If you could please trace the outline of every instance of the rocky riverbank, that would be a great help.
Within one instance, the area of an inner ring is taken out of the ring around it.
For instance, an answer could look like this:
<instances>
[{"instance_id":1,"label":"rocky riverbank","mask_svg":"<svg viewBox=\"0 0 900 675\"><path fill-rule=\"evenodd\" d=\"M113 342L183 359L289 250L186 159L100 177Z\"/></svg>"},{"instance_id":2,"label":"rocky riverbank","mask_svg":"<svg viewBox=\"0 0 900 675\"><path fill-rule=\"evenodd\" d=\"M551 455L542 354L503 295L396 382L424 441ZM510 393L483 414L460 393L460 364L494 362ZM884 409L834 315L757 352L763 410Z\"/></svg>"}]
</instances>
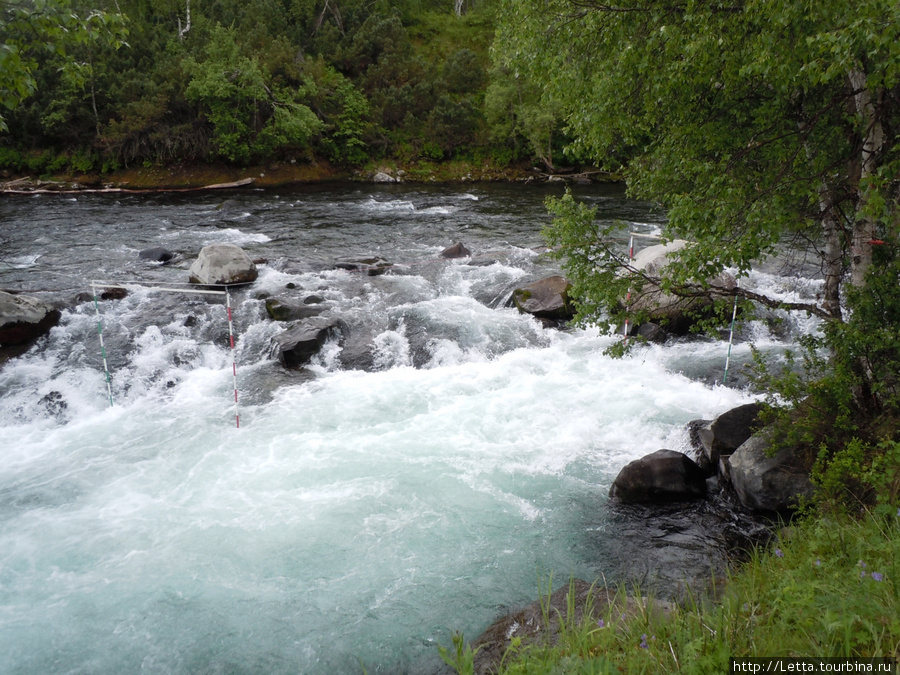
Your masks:
<instances>
[{"instance_id":1,"label":"rocky riverbank","mask_svg":"<svg viewBox=\"0 0 900 675\"><path fill-rule=\"evenodd\" d=\"M529 165L511 166L497 166L490 163L476 163L464 161L403 163L387 161L356 169L341 168L324 161L301 163L292 161L242 167L220 164L195 164L183 163L130 168L103 174L34 176L24 175L6 175L0 185L0 192L156 190L189 190L216 187L244 187L271 188L289 185L323 183L333 181L398 182L464 182L495 181L514 182L545 181L616 181L618 177L596 170L563 169L552 175Z\"/></svg>"}]
</instances>

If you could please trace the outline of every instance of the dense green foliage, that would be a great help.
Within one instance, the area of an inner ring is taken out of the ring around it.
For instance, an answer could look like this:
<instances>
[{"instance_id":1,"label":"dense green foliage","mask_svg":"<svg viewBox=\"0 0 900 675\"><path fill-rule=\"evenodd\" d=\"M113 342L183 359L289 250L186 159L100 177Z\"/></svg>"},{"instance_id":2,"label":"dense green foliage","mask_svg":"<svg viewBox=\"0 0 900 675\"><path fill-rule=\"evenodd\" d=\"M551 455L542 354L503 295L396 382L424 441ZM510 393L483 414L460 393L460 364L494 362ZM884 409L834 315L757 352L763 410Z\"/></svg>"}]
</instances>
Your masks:
<instances>
[{"instance_id":1,"label":"dense green foliage","mask_svg":"<svg viewBox=\"0 0 900 675\"><path fill-rule=\"evenodd\" d=\"M601 606L577 623L548 615L544 620L561 623L560 640L554 644L515 645L505 657L500 673L589 673L593 674L666 673L716 674L731 672L729 659L745 657L900 657L900 511L885 515L869 515L860 520L845 517L823 521L811 521L790 527L768 552L759 551L728 579L722 596L714 603L697 600L684 602L668 615L649 612L639 613L624 621ZM459 673L472 673L472 651L457 638L457 649L442 652Z\"/></svg>"},{"instance_id":2,"label":"dense green foliage","mask_svg":"<svg viewBox=\"0 0 900 675\"><path fill-rule=\"evenodd\" d=\"M625 318L624 298L651 282L677 297L705 296L727 306L735 300L809 312L825 319L822 337L808 337L804 372L760 379L779 404L787 403L792 412L784 414L785 442L818 457L817 476L824 487L853 472L856 488L843 491L850 501L875 494L865 476L879 470L900 436L897 388L900 268L895 261L900 245L900 4L883 0L824 2L754 0L732 3L689 0L683 3L625 0L616 4L575 0L509 0L502 5L496 49L498 64L539 89L541 100L561 115L575 150L626 175L631 195L660 203L669 215L663 238L688 240L658 278L649 279L631 266L621 226L597 223L593 210L567 196L548 203L556 218L545 233L572 282L581 321L606 326ZM795 249L820 265L823 287L815 301L789 304L752 292L739 283L754 265L784 249ZM719 281L724 271L737 277L737 288Z\"/></svg>"},{"instance_id":3,"label":"dense green foliage","mask_svg":"<svg viewBox=\"0 0 900 675\"><path fill-rule=\"evenodd\" d=\"M571 147L612 169L625 171L632 195L660 202L670 216L665 236L693 241L668 270L668 282L694 290L728 267L741 276L789 235L802 235L821 261L826 286L817 309L827 316L840 317L840 280L848 269L855 284L861 283L871 258L873 241L897 238L900 132L900 5L886 0L820 3L771 1L658 3L651 0L627 0L616 5L568 0L510 0L502 6L497 46L498 60L509 71L540 88L543 102L561 114L573 139ZM599 289L618 273L618 260L582 282ZM582 242L586 248L595 245L592 237Z\"/></svg>"},{"instance_id":4,"label":"dense green foliage","mask_svg":"<svg viewBox=\"0 0 900 675\"><path fill-rule=\"evenodd\" d=\"M540 138L535 121L510 127L503 115L486 116L484 101L491 71L489 49L494 34L496 1L405 0L398 2L359 0L156 0L3 0L0 30L0 109L9 131L0 135L0 168L34 173L99 170L176 161L223 161L240 165L267 161L325 159L347 167L386 157L402 161L489 158L501 163L532 158L530 137Z\"/></svg>"}]
</instances>

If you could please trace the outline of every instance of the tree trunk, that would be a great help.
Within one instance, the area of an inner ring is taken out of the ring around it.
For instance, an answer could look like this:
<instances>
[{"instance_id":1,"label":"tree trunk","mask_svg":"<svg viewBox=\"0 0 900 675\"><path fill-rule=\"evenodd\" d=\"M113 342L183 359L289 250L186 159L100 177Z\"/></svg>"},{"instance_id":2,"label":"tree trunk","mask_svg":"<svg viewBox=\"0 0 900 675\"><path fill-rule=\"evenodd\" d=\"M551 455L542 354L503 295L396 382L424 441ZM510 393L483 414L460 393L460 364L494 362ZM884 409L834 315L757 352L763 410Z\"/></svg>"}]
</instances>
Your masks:
<instances>
[{"instance_id":1,"label":"tree trunk","mask_svg":"<svg viewBox=\"0 0 900 675\"><path fill-rule=\"evenodd\" d=\"M178 36L181 41L183 41L186 34L191 30L191 25L190 0L186 0L186 22L183 29L182 28L180 17L178 19Z\"/></svg>"},{"instance_id":2,"label":"tree trunk","mask_svg":"<svg viewBox=\"0 0 900 675\"><path fill-rule=\"evenodd\" d=\"M857 218L853 226L851 257L851 272L850 283L861 288L865 282L865 277L872 260L872 252L877 233L877 222L874 216L866 211L869 203L872 187L869 183L877 170L884 142L884 133L880 118L882 90L875 91L875 101L867 85L867 76L862 70L855 69L849 73L849 80L853 90L855 104L863 134L860 160L861 164L857 210Z\"/></svg>"}]
</instances>

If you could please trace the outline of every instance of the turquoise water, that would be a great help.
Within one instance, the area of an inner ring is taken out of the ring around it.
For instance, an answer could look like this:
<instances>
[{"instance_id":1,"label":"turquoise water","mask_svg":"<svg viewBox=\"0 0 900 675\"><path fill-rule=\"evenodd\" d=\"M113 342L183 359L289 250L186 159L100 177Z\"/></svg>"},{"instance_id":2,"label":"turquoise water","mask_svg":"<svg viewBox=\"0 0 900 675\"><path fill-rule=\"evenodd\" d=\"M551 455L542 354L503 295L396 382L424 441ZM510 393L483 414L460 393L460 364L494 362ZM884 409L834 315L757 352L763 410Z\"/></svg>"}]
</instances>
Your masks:
<instances>
[{"instance_id":1,"label":"turquoise water","mask_svg":"<svg viewBox=\"0 0 900 675\"><path fill-rule=\"evenodd\" d=\"M72 293L97 274L153 283L182 278L185 268L141 266L134 260L143 243L165 240L186 255L208 239L234 240L267 260L258 283L234 296L241 426L235 429L231 361L222 305L201 298L168 296L136 286L124 301L100 303L110 357L115 406L109 407L99 359L93 303L71 304L50 336L0 370L0 645L5 673L61 672L424 673L438 671L437 649L456 629L473 637L508 608L537 598L539 580L613 575L625 562L599 556L594 542L604 523L608 486L624 463L661 447L686 449L685 424L751 400L745 392L707 383L723 365L727 346L715 340L646 348L621 361L602 354L613 338L591 331L548 332L504 304L511 287L556 270L539 255L540 193L510 216L513 193L414 191L410 194L353 192L244 196L222 216L214 204L164 200L71 204L46 200L3 205L8 223L33 211L56 230L17 243L16 263L2 272L6 287L57 283ZM352 326L362 358L352 361L333 343L303 373L285 373L272 357L268 343L283 327L264 318L263 295L314 293ZM330 269L328 261L378 248L406 266L397 274L369 278ZM439 261L436 253L456 239L477 247L478 261ZM634 222L645 212L645 229L659 226L652 210L604 193L588 195L599 202L619 200ZM65 257L73 245L86 249L81 264ZM114 229L107 224L129 209L133 218ZM84 227L64 228L62 211ZM692 378L681 373L687 364L706 375Z\"/></svg>"}]
</instances>

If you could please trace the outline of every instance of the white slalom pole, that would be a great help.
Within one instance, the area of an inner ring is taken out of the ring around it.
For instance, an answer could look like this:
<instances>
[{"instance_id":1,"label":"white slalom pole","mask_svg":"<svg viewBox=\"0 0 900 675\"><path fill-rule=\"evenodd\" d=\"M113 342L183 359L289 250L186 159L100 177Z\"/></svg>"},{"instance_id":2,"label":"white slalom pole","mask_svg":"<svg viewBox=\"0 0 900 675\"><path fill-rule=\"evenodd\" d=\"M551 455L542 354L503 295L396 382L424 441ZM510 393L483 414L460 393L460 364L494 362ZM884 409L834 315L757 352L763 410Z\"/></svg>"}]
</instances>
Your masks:
<instances>
[{"instance_id":1,"label":"white slalom pole","mask_svg":"<svg viewBox=\"0 0 900 675\"><path fill-rule=\"evenodd\" d=\"M734 328L736 319L737 301L738 300L737 295L735 297L729 337L729 343L723 379L723 384L727 383L731 355L733 343Z\"/></svg>"},{"instance_id":2,"label":"white slalom pole","mask_svg":"<svg viewBox=\"0 0 900 675\"><path fill-rule=\"evenodd\" d=\"M634 235L632 234L629 241L629 260L632 264L634 257L633 251L634 247ZM629 331L629 318L626 314L624 325L623 336L624 341L627 342ZM626 311L629 309L628 304L630 302L631 292L629 290L626 296Z\"/></svg>"},{"instance_id":3,"label":"white slalom pole","mask_svg":"<svg viewBox=\"0 0 900 675\"><path fill-rule=\"evenodd\" d=\"M236 365L232 310L230 300L230 295L226 286L225 291L230 343L232 357L233 377L234 396L236 427L240 428L238 401L238 394L236 376Z\"/></svg>"},{"instance_id":4,"label":"white slalom pole","mask_svg":"<svg viewBox=\"0 0 900 675\"><path fill-rule=\"evenodd\" d=\"M99 311L99 305L97 295L97 286L92 284L93 296L95 309L95 313L97 318L98 331L102 357L110 406L113 407L113 398L111 392L111 381L104 341L102 327L102 323Z\"/></svg>"}]
</instances>

